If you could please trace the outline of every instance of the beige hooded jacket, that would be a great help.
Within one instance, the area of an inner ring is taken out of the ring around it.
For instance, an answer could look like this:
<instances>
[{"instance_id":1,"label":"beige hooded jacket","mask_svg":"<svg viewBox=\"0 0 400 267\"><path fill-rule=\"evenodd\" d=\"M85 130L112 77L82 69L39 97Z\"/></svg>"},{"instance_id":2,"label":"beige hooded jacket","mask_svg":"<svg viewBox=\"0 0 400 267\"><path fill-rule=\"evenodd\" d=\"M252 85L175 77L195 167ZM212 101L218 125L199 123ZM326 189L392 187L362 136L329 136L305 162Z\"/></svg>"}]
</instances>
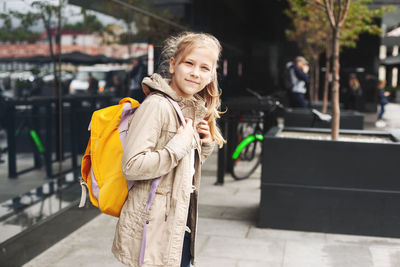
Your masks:
<instances>
[{"instance_id":1,"label":"beige hooded jacket","mask_svg":"<svg viewBox=\"0 0 400 267\"><path fill-rule=\"evenodd\" d=\"M208 145L200 145L200 138L196 130L194 136L196 145L188 145L182 136L176 134L180 121L172 105L163 94L167 95L176 101L182 109L184 117L192 119L194 127L204 118L207 110L203 99L196 95L189 99L184 99L177 94L160 75L154 74L149 78L145 78L142 83L143 90L147 96L151 91L156 93L147 97L132 117L128 130L127 141L122 160L122 170L126 179L137 181L124 204L116 229L112 250L117 259L130 266L139 266L139 259L144 222L149 222L146 226L146 246L143 267L158 266L164 266L179 267L180 265L184 234L186 229L187 219L191 230L191 249L192 263L194 263L197 219L198 198L200 181L200 166L213 150L214 144ZM152 179L162 176L149 212L148 218L145 218L145 211ZM190 151L195 148L195 172L194 177L190 177Z\"/></svg>"}]
</instances>

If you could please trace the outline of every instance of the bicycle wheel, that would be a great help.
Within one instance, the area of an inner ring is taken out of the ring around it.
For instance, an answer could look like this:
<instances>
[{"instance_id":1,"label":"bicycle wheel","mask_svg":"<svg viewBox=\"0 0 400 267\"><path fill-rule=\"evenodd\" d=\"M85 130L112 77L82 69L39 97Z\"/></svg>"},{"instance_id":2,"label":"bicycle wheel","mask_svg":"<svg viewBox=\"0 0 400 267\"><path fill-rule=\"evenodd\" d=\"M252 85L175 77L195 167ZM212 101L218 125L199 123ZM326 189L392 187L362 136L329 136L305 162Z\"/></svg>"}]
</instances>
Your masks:
<instances>
[{"instance_id":1,"label":"bicycle wheel","mask_svg":"<svg viewBox=\"0 0 400 267\"><path fill-rule=\"evenodd\" d=\"M234 179L238 180L247 179L250 175L254 173L261 161L262 144L263 136L259 134L249 136L242 141L237 147L234 152L232 156L232 168L231 173Z\"/></svg>"}]
</instances>

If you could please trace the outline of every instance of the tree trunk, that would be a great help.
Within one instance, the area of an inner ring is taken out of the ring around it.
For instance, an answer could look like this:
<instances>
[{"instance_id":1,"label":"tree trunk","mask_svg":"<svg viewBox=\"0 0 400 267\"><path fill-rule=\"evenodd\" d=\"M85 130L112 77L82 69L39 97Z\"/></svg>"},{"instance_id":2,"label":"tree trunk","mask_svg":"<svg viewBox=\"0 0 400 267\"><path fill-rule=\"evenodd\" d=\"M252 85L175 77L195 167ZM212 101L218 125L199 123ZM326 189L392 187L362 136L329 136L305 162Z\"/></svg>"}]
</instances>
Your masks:
<instances>
[{"instance_id":1,"label":"tree trunk","mask_svg":"<svg viewBox=\"0 0 400 267\"><path fill-rule=\"evenodd\" d=\"M331 69L331 65L332 47L331 49L332 43L331 44L332 41L330 37L327 41L326 50L326 62L325 79L324 83L323 100L323 104L322 111L323 113L327 113L328 99L329 91L330 79Z\"/></svg>"},{"instance_id":2,"label":"tree trunk","mask_svg":"<svg viewBox=\"0 0 400 267\"><path fill-rule=\"evenodd\" d=\"M319 59L320 55L319 54L315 56L314 63L314 93L313 100L314 102L318 102L319 98L319 80L320 70Z\"/></svg>"},{"instance_id":3,"label":"tree trunk","mask_svg":"<svg viewBox=\"0 0 400 267\"><path fill-rule=\"evenodd\" d=\"M332 97L331 95L332 101L332 127L331 136L332 140L338 139L339 133L340 118L339 95L340 80L339 71L340 66L339 65L339 37L340 27L336 26L333 30L333 71L332 69L333 74Z\"/></svg>"}]
</instances>

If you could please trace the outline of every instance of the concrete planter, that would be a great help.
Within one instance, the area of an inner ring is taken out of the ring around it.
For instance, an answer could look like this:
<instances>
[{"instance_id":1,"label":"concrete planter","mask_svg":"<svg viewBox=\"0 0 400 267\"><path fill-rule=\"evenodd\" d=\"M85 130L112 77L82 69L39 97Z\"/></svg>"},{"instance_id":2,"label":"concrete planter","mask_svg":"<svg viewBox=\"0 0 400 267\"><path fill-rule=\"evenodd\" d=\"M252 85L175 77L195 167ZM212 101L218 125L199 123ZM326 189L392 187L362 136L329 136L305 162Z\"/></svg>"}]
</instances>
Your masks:
<instances>
[{"instance_id":1,"label":"concrete planter","mask_svg":"<svg viewBox=\"0 0 400 267\"><path fill-rule=\"evenodd\" d=\"M331 123L320 121L314 121L314 116L311 111L312 110L306 109L302 109L286 108L284 114L284 119L285 127L306 127L327 128L331 128ZM340 129L355 129L362 130L364 123L364 116L360 112L354 111L341 111L340 122Z\"/></svg>"},{"instance_id":2,"label":"concrete planter","mask_svg":"<svg viewBox=\"0 0 400 267\"><path fill-rule=\"evenodd\" d=\"M309 140L297 138L286 138L277 136L280 132L279 128L274 128L267 134L263 144L262 184L259 223L260 227L334 233L396 237L400 237L400 190L398 160L400 153L400 143L396 142L388 143L364 143L353 141ZM376 133L361 131L348 131L340 132L362 135L373 135L394 140L393 136L388 133ZM311 131L306 129L285 128L284 131ZM321 129L316 132L328 133L330 131Z\"/></svg>"}]
</instances>

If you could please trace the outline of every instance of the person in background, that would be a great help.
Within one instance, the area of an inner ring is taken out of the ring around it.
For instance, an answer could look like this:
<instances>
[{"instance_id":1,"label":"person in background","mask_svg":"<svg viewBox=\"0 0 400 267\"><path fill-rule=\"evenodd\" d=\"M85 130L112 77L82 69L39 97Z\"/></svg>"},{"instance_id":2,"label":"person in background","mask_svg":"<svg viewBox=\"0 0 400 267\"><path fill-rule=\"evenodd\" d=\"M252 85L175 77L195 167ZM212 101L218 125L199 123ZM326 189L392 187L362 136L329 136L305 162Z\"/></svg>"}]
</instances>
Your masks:
<instances>
[{"instance_id":1,"label":"person in background","mask_svg":"<svg viewBox=\"0 0 400 267\"><path fill-rule=\"evenodd\" d=\"M390 92L385 91L386 81L382 80L381 79L378 83L377 94L378 92L378 102L380 106L380 110L378 115L378 119L376 123L376 126L382 128L380 127L385 127L386 125L385 121L383 119L383 115L385 112L385 106L388 102L388 100L387 98L390 94Z\"/></svg>"},{"instance_id":2,"label":"person in background","mask_svg":"<svg viewBox=\"0 0 400 267\"><path fill-rule=\"evenodd\" d=\"M113 96L118 97L122 97L122 89L123 83L122 85L120 77L116 74L113 75L113 80L112 87L110 89L111 93L112 91Z\"/></svg>"},{"instance_id":3,"label":"person in background","mask_svg":"<svg viewBox=\"0 0 400 267\"><path fill-rule=\"evenodd\" d=\"M142 63L140 59L133 59L132 62L132 66L128 76L129 80L129 96L141 103L144 100L145 96L142 90L141 86L141 82L145 75L145 67L143 63Z\"/></svg>"},{"instance_id":4,"label":"person in background","mask_svg":"<svg viewBox=\"0 0 400 267\"><path fill-rule=\"evenodd\" d=\"M360 83L355 74L351 74L349 78L349 87L346 93L346 101L345 105L346 109L359 110L361 109L361 106L363 91L361 87Z\"/></svg>"},{"instance_id":5,"label":"person in background","mask_svg":"<svg viewBox=\"0 0 400 267\"><path fill-rule=\"evenodd\" d=\"M308 104L306 98L307 89L306 86L309 81L308 73L309 69L309 65L306 59L301 56L297 56L294 62L290 62L287 67L289 68L291 83L292 87L289 94L289 98L290 106L293 107L303 108L307 108Z\"/></svg>"},{"instance_id":6,"label":"person in background","mask_svg":"<svg viewBox=\"0 0 400 267\"><path fill-rule=\"evenodd\" d=\"M89 71L88 76L88 82L89 84L88 89L88 93L93 94L97 94L99 88L98 85L98 80L94 78L94 76Z\"/></svg>"}]
</instances>

